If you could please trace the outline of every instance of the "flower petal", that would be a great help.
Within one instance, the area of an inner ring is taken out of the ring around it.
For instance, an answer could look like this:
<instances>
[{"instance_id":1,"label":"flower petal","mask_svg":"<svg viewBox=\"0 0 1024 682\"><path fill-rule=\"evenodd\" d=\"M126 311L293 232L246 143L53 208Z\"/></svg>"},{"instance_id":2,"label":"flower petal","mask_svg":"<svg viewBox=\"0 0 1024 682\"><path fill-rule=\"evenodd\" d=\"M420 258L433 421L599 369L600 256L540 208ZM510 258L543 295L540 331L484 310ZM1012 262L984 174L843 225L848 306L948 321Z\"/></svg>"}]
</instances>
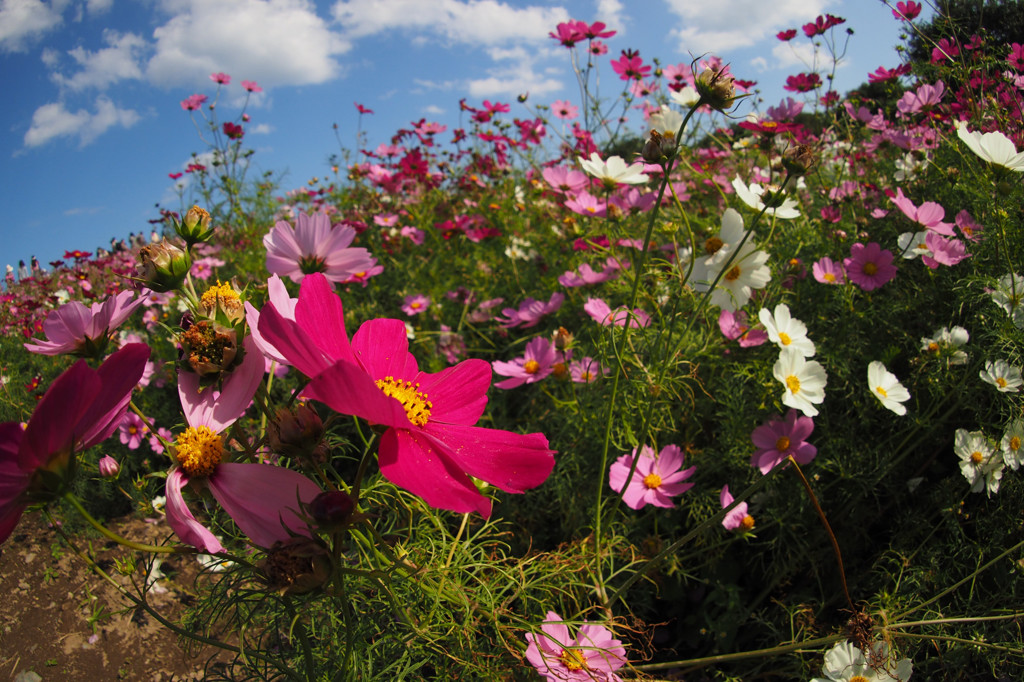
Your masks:
<instances>
[{"instance_id":1,"label":"flower petal","mask_svg":"<svg viewBox=\"0 0 1024 682\"><path fill-rule=\"evenodd\" d=\"M211 554L223 552L224 548L212 532L196 520L187 506L181 493L183 486L190 481L180 468L174 467L167 477L165 486L166 506L166 518L172 529L181 541Z\"/></svg>"},{"instance_id":2,"label":"flower petal","mask_svg":"<svg viewBox=\"0 0 1024 682\"><path fill-rule=\"evenodd\" d=\"M491 484L507 492L519 493L538 486L544 482L550 474L554 465L553 451L549 449L547 437L540 433L520 434L502 430L460 425L444 425L428 422L423 431L458 467L468 474Z\"/></svg>"}]
</instances>

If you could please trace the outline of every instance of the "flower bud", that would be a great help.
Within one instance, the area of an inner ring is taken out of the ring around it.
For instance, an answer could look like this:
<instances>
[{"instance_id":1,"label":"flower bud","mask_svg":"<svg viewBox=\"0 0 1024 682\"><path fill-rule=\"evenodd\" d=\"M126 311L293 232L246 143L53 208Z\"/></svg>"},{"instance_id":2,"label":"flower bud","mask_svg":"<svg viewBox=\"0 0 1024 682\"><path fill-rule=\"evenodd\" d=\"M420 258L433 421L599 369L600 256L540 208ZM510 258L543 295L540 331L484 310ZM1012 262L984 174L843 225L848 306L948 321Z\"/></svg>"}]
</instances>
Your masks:
<instances>
[{"instance_id":1,"label":"flower bud","mask_svg":"<svg viewBox=\"0 0 1024 682\"><path fill-rule=\"evenodd\" d=\"M155 292L163 293L180 288L192 265L191 259L187 252L167 240L163 240L141 247L139 253L139 261L136 265L136 281Z\"/></svg>"},{"instance_id":2,"label":"flower bud","mask_svg":"<svg viewBox=\"0 0 1024 682\"><path fill-rule=\"evenodd\" d=\"M267 434L269 445L274 452L289 457L309 457L319 445L324 433L322 421L312 407L304 404L293 409L279 408L274 417L268 424Z\"/></svg>"},{"instance_id":3,"label":"flower bud","mask_svg":"<svg viewBox=\"0 0 1024 682\"><path fill-rule=\"evenodd\" d=\"M106 479L110 479L114 478L118 475L120 467L118 462L111 455L105 455L99 460L98 467L100 475Z\"/></svg>"},{"instance_id":4,"label":"flower bud","mask_svg":"<svg viewBox=\"0 0 1024 682\"><path fill-rule=\"evenodd\" d=\"M715 109L723 112L731 108L736 98L735 93L734 78L723 70L718 70L707 68L696 79L695 86L703 102Z\"/></svg>"},{"instance_id":5,"label":"flower bud","mask_svg":"<svg viewBox=\"0 0 1024 682\"><path fill-rule=\"evenodd\" d=\"M670 133L663 134L656 130L652 130L650 134L650 138L646 141L642 149L641 155L645 162L659 164L669 158L674 154L676 147L674 135Z\"/></svg>"},{"instance_id":6,"label":"flower bud","mask_svg":"<svg viewBox=\"0 0 1024 682\"><path fill-rule=\"evenodd\" d=\"M328 529L342 525L351 517L355 509L355 502L350 495L340 490L321 492L308 505L309 514L319 527Z\"/></svg>"},{"instance_id":7,"label":"flower bud","mask_svg":"<svg viewBox=\"0 0 1024 682\"><path fill-rule=\"evenodd\" d=\"M563 351L570 347L574 339L574 335L565 328L560 326L553 334L553 340L556 350Z\"/></svg>"},{"instance_id":8,"label":"flower bud","mask_svg":"<svg viewBox=\"0 0 1024 682\"><path fill-rule=\"evenodd\" d=\"M790 175L795 176L800 176L806 174L813 166L816 160L813 148L808 145L801 144L787 149L783 156L782 160L783 166Z\"/></svg>"},{"instance_id":9,"label":"flower bud","mask_svg":"<svg viewBox=\"0 0 1024 682\"><path fill-rule=\"evenodd\" d=\"M269 587L280 594L302 594L310 592L324 585L331 577L331 565L329 551L315 540L302 536L295 536L284 542L277 542L268 550L267 555L260 566Z\"/></svg>"},{"instance_id":10,"label":"flower bud","mask_svg":"<svg viewBox=\"0 0 1024 682\"><path fill-rule=\"evenodd\" d=\"M199 242L206 242L212 234L211 219L209 212L195 205L186 213L183 219L175 224L176 233L185 240L189 247Z\"/></svg>"}]
</instances>

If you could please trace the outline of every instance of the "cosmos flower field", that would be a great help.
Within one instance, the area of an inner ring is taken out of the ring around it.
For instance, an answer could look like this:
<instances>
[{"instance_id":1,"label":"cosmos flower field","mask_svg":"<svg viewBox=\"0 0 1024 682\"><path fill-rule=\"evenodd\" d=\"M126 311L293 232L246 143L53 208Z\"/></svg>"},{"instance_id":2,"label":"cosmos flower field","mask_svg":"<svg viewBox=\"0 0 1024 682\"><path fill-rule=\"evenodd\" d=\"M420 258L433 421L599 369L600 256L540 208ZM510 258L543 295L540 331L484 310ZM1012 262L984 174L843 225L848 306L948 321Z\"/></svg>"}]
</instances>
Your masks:
<instances>
[{"instance_id":1,"label":"cosmos flower field","mask_svg":"<svg viewBox=\"0 0 1024 682\"><path fill-rule=\"evenodd\" d=\"M339 157L328 175L290 192L251 172L245 108L229 119L218 98L232 76L212 73L210 90L180 102L184 126L197 122L214 163L193 163L181 206L155 217L156 238L110 253L73 252L36 276L6 283L0 311L4 420L0 427L0 540L12 543L24 514L45 514L96 581L130 577L123 605L157 615L148 597L169 554L204 560L187 615L168 625L169 635L221 647L233 660L210 679L367 680L1012 680L1024 674L1020 620L1024 613L1023 341L1024 337L1024 47L954 30L928 45L930 58L879 67L856 92L832 92L824 72L792 74L783 102L760 104L753 84L713 55L669 66L631 49L608 55L604 23L572 21L551 28L580 86L580 101L461 102L465 125L453 131L424 119ZM777 37L811 42L827 62L839 53L846 20L827 14ZM107 523L127 513L151 519L166 531L157 545L116 536ZM119 561L97 563L90 541L102 537L123 546ZM596 95L599 63L618 76L616 97ZM898 2L892 18L914 28L920 3Z\"/></svg>"}]
</instances>

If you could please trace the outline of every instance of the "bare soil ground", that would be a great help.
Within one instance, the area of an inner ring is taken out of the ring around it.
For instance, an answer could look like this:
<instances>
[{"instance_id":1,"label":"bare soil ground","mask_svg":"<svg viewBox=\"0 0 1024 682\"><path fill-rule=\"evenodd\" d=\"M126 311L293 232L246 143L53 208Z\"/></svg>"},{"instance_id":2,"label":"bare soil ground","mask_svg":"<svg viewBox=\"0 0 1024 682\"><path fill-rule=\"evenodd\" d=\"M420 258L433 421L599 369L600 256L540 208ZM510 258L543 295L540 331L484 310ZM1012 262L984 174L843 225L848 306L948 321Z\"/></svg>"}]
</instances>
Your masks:
<instances>
[{"instance_id":1,"label":"bare soil ground","mask_svg":"<svg viewBox=\"0 0 1024 682\"><path fill-rule=\"evenodd\" d=\"M89 570L85 563L69 549L40 513L31 513L24 517L12 536L0 548L0 678L21 682L133 680L163 682L203 679L207 665L221 667L231 658L213 646L185 652L174 635L144 611L126 607L129 603L114 587ZM189 589L200 569L194 555L172 555L162 567L170 577L160 580L158 590L151 591L149 601L160 614L174 622L190 598ZM118 534L136 541L153 543L170 532L163 520L152 524L138 518L125 518L110 525ZM117 574L113 558L125 554L115 544L93 539L93 547L100 552L100 563L108 573Z\"/></svg>"}]
</instances>

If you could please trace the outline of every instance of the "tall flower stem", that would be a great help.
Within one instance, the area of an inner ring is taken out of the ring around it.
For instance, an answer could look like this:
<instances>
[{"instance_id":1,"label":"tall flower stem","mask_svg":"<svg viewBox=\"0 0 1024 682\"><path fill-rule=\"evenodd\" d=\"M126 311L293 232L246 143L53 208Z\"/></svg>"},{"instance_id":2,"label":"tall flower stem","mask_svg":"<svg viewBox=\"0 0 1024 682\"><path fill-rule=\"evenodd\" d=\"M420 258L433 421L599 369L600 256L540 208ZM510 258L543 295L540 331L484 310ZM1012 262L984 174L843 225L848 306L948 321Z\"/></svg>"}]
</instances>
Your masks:
<instances>
[{"instance_id":1,"label":"tall flower stem","mask_svg":"<svg viewBox=\"0 0 1024 682\"><path fill-rule=\"evenodd\" d=\"M79 500L71 493L66 493L64 497L88 523L105 537L119 544L134 550L151 553L166 554L194 554L199 552L195 548L182 546L158 546L135 542L127 539L115 533L100 523L87 512Z\"/></svg>"}]
</instances>

